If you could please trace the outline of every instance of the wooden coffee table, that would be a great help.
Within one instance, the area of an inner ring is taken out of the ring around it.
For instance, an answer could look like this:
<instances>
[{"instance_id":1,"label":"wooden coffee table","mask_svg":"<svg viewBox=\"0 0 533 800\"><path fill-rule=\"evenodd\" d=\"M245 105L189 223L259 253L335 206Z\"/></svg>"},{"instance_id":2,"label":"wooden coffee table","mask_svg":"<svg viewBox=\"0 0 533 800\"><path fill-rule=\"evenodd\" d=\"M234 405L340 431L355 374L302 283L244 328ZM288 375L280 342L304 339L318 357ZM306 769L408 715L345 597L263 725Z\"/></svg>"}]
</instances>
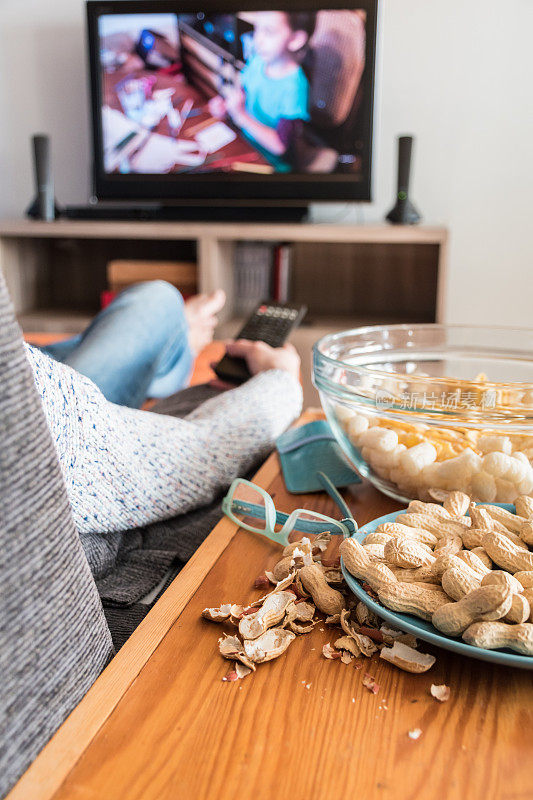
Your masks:
<instances>
[{"instance_id":1,"label":"wooden coffee table","mask_svg":"<svg viewBox=\"0 0 533 800\"><path fill-rule=\"evenodd\" d=\"M265 539L240 531L226 519L221 521L10 794L10 800L93 798L100 800L261 799L280 797L293 800L354 798L514 800L533 796L529 765L531 756L533 695L532 672L505 668L436 650L437 665L428 673L414 677L374 657L361 668L322 658L322 645L336 636L324 625L297 639L280 659L258 667L257 673L236 682L221 681L230 666L216 651L221 628L200 618L202 608L226 602L243 602L260 594L251 588L255 577L278 560L279 548ZM254 479L272 494L278 509L288 511L303 505L337 516L336 508L325 495L290 496L285 490L276 455L270 457ZM359 524L399 507L366 483L346 497ZM429 695L431 683L450 685L452 698L442 705ZM381 688L375 696L362 685L365 672L373 676ZM407 733L418 727L423 733L413 741ZM315 418L308 412L303 421Z\"/></svg>"}]
</instances>

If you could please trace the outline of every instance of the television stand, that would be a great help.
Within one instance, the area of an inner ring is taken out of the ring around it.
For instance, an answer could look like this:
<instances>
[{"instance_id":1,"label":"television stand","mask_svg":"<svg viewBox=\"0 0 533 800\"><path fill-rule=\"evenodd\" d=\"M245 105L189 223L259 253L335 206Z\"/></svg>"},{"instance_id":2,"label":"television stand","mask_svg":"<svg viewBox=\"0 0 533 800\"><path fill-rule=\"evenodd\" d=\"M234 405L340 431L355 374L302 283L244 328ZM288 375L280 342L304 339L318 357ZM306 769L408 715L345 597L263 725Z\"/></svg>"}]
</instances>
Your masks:
<instances>
[{"instance_id":1,"label":"television stand","mask_svg":"<svg viewBox=\"0 0 533 800\"><path fill-rule=\"evenodd\" d=\"M77 333L84 329L99 308L99 293L107 287L106 266L111 259L196 260L198 289L206 293L220 287L226 291L227 303L220 316L219 337L233 336L243 324L234 301L235 289L234 271L236 251L242 241L290 245L292 268L291 300L309 306L312 325L299 327L293 340L302 357L302 377L308 404L318 402L311 384L309 352L312 345L323 334L364 325L396 322L445 321L447 230L441 227L374 224L361 225L324 223L291 224L149 221L73 220L62 219L51 222L22 220L0 221L0 263L23 331Z\"/></svg>"},{"instance_id":2,"label":"television stand","mask_svg":"<svg viewBox=\"0 0 533 800\"><path fill-rule=\"evenodd\" d=\"M99 203L94 205L80 206L66 206L61 215L72 220L125 221L143 221L166 222L176 221L189 222L246 222L269 223L296 223L304 221L308 213L308 206L274 205L270 206L240 205L177 205L155 204L135 205L108 203Z\"/></svg>"}]
</instances>

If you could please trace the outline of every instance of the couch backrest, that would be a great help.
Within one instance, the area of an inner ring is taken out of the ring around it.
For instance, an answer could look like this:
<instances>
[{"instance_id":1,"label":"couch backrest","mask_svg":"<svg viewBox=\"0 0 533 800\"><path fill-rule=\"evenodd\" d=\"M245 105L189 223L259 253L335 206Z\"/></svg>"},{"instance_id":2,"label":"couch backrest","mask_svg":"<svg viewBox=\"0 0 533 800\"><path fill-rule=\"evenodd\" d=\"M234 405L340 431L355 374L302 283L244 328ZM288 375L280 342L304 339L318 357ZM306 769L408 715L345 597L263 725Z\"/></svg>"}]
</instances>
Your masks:
<instances>
[{"instance_id":1,"label":"couch backrest","mask_svg":"<svg viewBox=\"0 0 533 800\"><path fill-rule=\"evenodd\" d=\"M71 517L66 491L54 448L0 268L0 798L4 795L24 771L87 691L112 655L111 639L98 594Z\"/></svg>"},{"instance_id":2,"label":"couch backrest","mask_svg":"<svg viewBox=\"0 0 533 800\"><path fill-rule=\"evenodd\" d=\"M345 122L352 108L365 64L365 51L366 43L365 24L359 12L350 10L320 11L317 15L316 27L311 40L312 76L310 85L309 106L312 121L324 127L336 127Z\"/></svg>"}]
</instances>

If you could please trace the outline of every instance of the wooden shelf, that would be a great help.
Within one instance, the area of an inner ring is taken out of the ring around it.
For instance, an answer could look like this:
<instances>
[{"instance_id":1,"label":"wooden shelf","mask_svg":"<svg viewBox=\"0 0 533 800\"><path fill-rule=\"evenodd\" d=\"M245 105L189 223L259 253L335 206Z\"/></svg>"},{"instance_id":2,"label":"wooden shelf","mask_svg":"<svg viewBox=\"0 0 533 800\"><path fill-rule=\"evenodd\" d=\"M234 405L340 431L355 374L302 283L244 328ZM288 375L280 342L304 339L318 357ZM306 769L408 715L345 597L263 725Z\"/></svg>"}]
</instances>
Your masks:
<instances>
[{"instance_id":1,"label":"wooden shelf","mask_svg":"<svg viewBox=\"0 0 533 800\"><path fill-rule=\"evenodd\" d=\"M82 311L50 308L40 308L17 314L18 321L24 333L32 332L53 333L66 333L73 334L80 333L87 327L97 310L92 313L86 310Z\"/></svg>"},{"instance_id":2,"label":"wooden shelf","mask_svg":"<svg viewBox=\"0 0 533 800\"><path fill-rule=\"evenodd\" d=\"M108 258L135 257L123 251L142 250L142 258L169 258L196 255L199 291L208 292L220 287L226 291L228 302L222 317L223 323L233 318L235 245L241 241L285 242L294 246L294 301L307 304L313 317L322 312L330 316L342 311L344 317L411 320L418 314L422 320L445 321L447 230L438 226L396 226L385 224L366 225L319 223L292 224L108 221L59 220L51 222L18 220L0 222L0 262L18 315L34 314L34 309L50 307L65 308L98 307L99 293L105 286L105 265Z\"/></svg>"},{"instance_id":3,"label":"wooden shelf","mask_svg":"<svg viewBox=\"0 0 533 800\"><path fill-rule=\"evenodd\" d=\"M75 238L184 239L204 239L209 238L227 241L242 240L255 240L301 242L375 243L416 244L442 244L447 240L447 230L442 226L398 226L386 224L365 225L318 223L285 224L281 223L222 223L196 222L192 223L176 222L100 221L59 220L50 222L26 220L0 221L0 237Z\"/></svg>"}]
</instances>

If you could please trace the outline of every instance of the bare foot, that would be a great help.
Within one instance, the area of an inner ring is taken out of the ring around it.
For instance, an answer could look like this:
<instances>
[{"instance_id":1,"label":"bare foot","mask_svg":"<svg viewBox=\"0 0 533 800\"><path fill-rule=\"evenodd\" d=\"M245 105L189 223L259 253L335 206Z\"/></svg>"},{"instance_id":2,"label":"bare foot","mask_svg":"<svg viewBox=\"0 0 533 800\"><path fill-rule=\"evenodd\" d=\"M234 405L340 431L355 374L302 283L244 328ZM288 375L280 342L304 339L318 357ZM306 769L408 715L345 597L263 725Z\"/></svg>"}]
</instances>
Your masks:
<instances>
[{"instance_id":1,"label":"bare foot","mask_svg":"<svg viewBox=\"0 0 533 800\"><path fill-rule=\"evenodd\" d=\"M212 293L195 295L185 302L185 313L189 326L189 343L195 356L213 340L214 330L218 322L216 314L224 307L226 300L226 294L221 288Z\"/></svg>"}]
</instances>

